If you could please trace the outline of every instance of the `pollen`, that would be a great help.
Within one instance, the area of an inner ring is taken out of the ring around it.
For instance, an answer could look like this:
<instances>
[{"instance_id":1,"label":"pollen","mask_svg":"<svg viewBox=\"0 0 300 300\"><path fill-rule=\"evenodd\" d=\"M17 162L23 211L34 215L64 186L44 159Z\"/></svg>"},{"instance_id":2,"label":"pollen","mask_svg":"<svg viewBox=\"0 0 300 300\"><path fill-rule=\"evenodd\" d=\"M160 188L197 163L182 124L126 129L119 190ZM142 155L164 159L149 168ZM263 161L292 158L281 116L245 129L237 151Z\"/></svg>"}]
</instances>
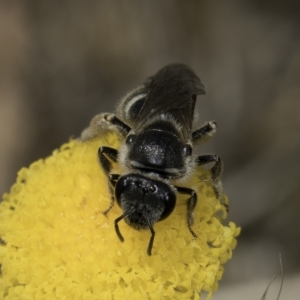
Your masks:
<instances>
[{"instance_id":1,"label":"pollen","mask_svg":"<svg viewBox=\"0 0 300 300\"><path fill-rule=\"evenodd\" d=\"M199 238L194 239L187 227L186 214L186 197L179 197L174 211L167 219L154 225L156 235L151 257L146 251L151 232L146 230L138 231L123 222L118 223L125 240L122 244L116 234L113 221L123 213L116 203L106 217L101 213L109 207L111 199L106 176L99 165L97 155L99 146L119 147L117 136L110 133L103 136L84 142L73 140L65 144L48 158L36 161L28 167L19 170L16 182L8 193L4 194L0 207L0 262L1 266L0 281L0 299L80 299L84 300L115 299L200 299L209 299L217 289L224 270L223 266L231 257L240 230L233 222L223 225L227 214L223 205L216 199L207 172L203 171L192 178L191 185L198 186L198 203L195 210L193 229ZM227 203L226 195L223 201Z\"/></svg>"}]
</instances>

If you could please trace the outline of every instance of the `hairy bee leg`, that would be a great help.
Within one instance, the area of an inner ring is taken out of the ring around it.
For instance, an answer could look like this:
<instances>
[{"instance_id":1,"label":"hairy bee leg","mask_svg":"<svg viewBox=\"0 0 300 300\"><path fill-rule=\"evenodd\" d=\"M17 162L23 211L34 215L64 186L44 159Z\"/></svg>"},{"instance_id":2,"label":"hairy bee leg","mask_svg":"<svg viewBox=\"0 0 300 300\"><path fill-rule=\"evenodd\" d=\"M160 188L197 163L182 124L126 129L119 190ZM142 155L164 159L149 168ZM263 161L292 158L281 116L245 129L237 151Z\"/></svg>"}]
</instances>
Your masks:
<instances>
[{"instance_id":1,"label":"hairy bee leg","mask_svg":"<svg viewBox=\"0 0 300 300\"><path fill-rule=\"evenodd\" d=\"M197 157L195 161L197 166L200 166L208 163L215 162L215 164L212 168L211 170L212 178L212 183L215 194L217 198L221 203L223 205L227 208L225 209L228 210L228 205L220 200L221 199L222 191L222 186L221 177L223 170L223 165L222 161L220 157L216 155L202 155Z\"/></svg>"},{"instance_id":2,"label":"hairy bee leg","mask_svg":"<svg viewBox=\"0 0 300 300\"><path fill-rule=\"evenodd\" d=\"M109 180L112 186L112 187L116 187L115 186L120 176L120 174L110 174L109 176Z\"/></svg>"},{"instance_id":3,"label":"hairy bee leg","mask_svg":"<svg viewBox=\"0 0 300 300\"><path fill-rule=\"evenodd\" d=\"M116 149L104 146L99 148L98 153L99 160L102 167L105 172L105 173L109 178L110 183L109 187L111 196L111 201L109 207L102 213L105 215L109 214L108 213L112 208L114 204L114 195L113 188L115 184L116 177L113 177L113 175L118 175L116 174L111 174L110 176L110 172L112 168L111 159L113 162L117 162L118 151Z\"/></svg>"},{"instance_id":4,"label":"hairy bee leg","mask_svg":"<svg viewBox=\"0 0 300 300\"><path fill-rule=\"evenodd\" d=\"M82 141L86 141L91 140L98 136L100 134L106 132L115 128L120 132L123 137L126 137L129 132L132 129L128 126L114 115L115 114L109 113L103 113L95 116L91 121L89 127L84 130L81 134L80 138L78 138Z\"/></svg>"},{"instance_id":5,"label":"hairy bee leg","mask_svg":"<svg viewBox=\"0 0 300 300\"><path fill-rule=\"evenodd\" d=\"M207 140L211 138L215 135L217 128L217 123L214 121L210 121L205 124L205 125L198 129L193 132L192 133L192 139L193 143L199 142L199 141L203 140Z\"/></svg>"},{"instance_id":6,"label":"hairy bee leg","mask_svg":"<svg viewBox=\"0 0 300 300\"><path fill-rule=\"evenodd\" d=\"M109 160L111 160L116 163L117 162L118 152L116 149L104 146L103 146L99 148L98 153L98 157L101 165L107 176L108 176L112 168L111 161Z\"/></svg>"},{"instance_id":7,"label":"hairy bee leg","mask_svg":"<svg viewBox=\"0 0 300 300\"><path fill-rule=\"evenodd\" d=\"M183 187L177 187L176 185L176 188L179 193L186 194L190 195L190 198L188 198L187 203L187 218L188 228L190 232L193 236L195 238L197 238L197 236L193 230L191 228L194 222L193 212L197 203L197 196L196 192L192 189Z\"/></svg>"},{"instance_id":8,"label":"hairy bee leg","mask_svg":"<svg viewBox=\"0 0 300 300\"><path fill-rule=\"evenodd\" d=\"M209 163L214 162L215 164L212 168L211 170L213 187L217 198L219 199L221 195L222 191L221 176L223 168L222 162L219 156L215 155L200 155L202 156L198 156L195 160L197 166L200 166Z\"/></svg>"},{"instance_id":9,"label":"hairy bee leg","mask_svg":"<svg viewBox=\"0 0 300 300\"><path fill-rule=\"evenodd\" d=\"M88 127L82 131L81 135L79 139L79 140L84 142L85 141L91 140L98 136L99 134L104 133L109 130L111 129L112 125L107 119L107 117L112 114L110 113L102 113L93 117Z\"/></svg>"},{"instance_id":10,"label":"hairy bee leg","mask_svg":"<svg viewBox=\"0 0 300 300\"><path fill-rule=\"evenodd\" d=\"M113 114L109 114L106 116L106 120L116 127L123 136L126 137L131 130L131 127L130 127L123 122Z\"/></svg>"},{"instance_id":11,"label":"hairy bee leg","mask_svg":"<svg viewBox=\"0 0 300 300\"><path fill-rule=\"evenodd\" d=\"M109 207L102 213L106 216L107 215L114 205L114 203L115 199L113 195L114 195L114 188L120 176L119 174L110 174L109 177L109 181L110 183L109 188L111 196L111 201Z\"/></svg>"}]
</instances>

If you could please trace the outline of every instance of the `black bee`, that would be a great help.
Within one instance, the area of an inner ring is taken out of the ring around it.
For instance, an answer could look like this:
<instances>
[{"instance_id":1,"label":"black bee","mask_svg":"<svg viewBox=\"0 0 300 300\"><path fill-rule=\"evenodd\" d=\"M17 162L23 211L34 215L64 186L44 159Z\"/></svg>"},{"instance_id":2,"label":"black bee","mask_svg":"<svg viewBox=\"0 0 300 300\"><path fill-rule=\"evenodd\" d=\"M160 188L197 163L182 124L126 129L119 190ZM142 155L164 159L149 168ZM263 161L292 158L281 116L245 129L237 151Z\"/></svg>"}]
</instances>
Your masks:
<instances>
[{"instance_id":1,"label":"black bee","mask_svg":"<svg viewBox=\"0 0 300 300\"><path fill-rule=\"evenodd\" d=\"M176 197L177 193L188 195L187 204L187 226L193 237L197 237L192 229L193 221L193 212L197 202L197 194L192 188L176 186L176 181L191 176L197 167L211 162L215 163L211 170L213 187L218 199L220 196L222 187L220 179L222 168L221 159L216 155L208 155L192 156L193 144L199 141L213 136L216 131L216 122L208 122L200 128L193 131L194 109L197 95L205 94L204 86L200 80L188 66L181 64L171 64L163 68L141 86L127 95L120 103L116 114L105 113L95 117L90 128L83 133L82 139L88 139L94 136L99 128L116 128L125 140L119 150L104 146L99 148L98 154L101 166L107 175L112 196L111 205L104 213L105 215L111 210L115 199L124 213L115 220L115 229L118 237L123 243L124 239L119 229L118 223L123 219L129 225L135 229L148 229L152 232L147 251L148 255L151 255L155 233L153 227L156 222L164 220L172 213L176 204ZM118 163L123 171L123 174L111 173L112 167L112 162Z\"/></svg>"}]
</instances>

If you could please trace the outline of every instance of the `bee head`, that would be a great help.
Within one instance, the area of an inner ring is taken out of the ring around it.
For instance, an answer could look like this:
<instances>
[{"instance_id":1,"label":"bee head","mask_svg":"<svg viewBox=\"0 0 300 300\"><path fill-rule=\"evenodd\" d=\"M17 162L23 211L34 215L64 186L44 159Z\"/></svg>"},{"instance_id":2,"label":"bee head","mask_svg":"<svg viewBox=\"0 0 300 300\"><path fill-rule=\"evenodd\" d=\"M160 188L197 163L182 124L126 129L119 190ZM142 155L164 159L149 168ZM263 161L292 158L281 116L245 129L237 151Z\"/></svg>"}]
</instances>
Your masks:
<instances>
[{"instance_id":1,"label":"bee head","mask_svg":"<svg viewBox=\"0 0 300 300\"><path fill-rule=\"evenodd\" d=\"M147 229L151 225L168 217L174 209L176 202L176 197L175 193L169 185L161 181L156 180L137 174L128 174L121 177L118 181L115 188L115 194L118 205L121 207L124 213L124 220L132 227L136 229Z\"/></svg>"},{"instance_id":2,"label":"bee head","mask_svg":"<svg viewBox=\"0 0 300 300\"><path fill-rule=\"evenodd\" d=\"M120 240L125 241L121 234L117 223L121 220L124 219L126 223L135 229L150 229L152 234L148 248L148 253L150 256L153 243L154 235L153 224L166 218L173 212L176 202L176 195L171 186L161 181L152 179L148 177L137 174L128 174L121 177L116 184L115 189L115 197L118 204L123 211L123 215L115 220L115 226L116 232Z\"/></svg>"}]
</instances>

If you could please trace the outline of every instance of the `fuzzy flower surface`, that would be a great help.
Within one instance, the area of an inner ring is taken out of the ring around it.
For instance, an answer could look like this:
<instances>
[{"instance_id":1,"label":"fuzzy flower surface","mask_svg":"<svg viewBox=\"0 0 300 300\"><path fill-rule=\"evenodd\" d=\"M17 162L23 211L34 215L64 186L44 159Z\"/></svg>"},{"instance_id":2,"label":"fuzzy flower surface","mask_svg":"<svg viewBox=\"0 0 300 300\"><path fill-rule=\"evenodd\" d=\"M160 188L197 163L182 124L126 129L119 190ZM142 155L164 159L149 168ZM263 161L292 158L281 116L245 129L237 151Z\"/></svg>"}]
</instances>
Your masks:
<instances>
[{"instance_id":1,"label":"fuzzy flower surface","mask_svg":"<svg viewBox=\"0 0 300 300\"><path fill-rule=\"evenodd\" d=\"M110 206L110 196L106 176L99 165L97 154L99 146L119 147L116 134L107 134L88 142L70 141L46 159L37 161L19 171L16 183L12 187L10 192L4 195L0 207L0 262L1 266L0 281L0 299L80 299L84 300L95 299L205 299L210 299L217 287L223 273L223 266L231 257L239 230L234 223L224 226L221 221L226 217L226 211L215 196L207 172L203 171L191 178L190 186L198 186L198 202L195 209L193 229L199 238L194 239L188 229L186 217L186 197L178 197L176 206L173 212L167 219L154 225L156 233L151 257L146 251L150 235L149 230L137 231L122 221L118 224L125 240L122 244L116 234L113 221L123 213L116 203L106 217L102 212Z\"/></svg>"}]
</instances>

